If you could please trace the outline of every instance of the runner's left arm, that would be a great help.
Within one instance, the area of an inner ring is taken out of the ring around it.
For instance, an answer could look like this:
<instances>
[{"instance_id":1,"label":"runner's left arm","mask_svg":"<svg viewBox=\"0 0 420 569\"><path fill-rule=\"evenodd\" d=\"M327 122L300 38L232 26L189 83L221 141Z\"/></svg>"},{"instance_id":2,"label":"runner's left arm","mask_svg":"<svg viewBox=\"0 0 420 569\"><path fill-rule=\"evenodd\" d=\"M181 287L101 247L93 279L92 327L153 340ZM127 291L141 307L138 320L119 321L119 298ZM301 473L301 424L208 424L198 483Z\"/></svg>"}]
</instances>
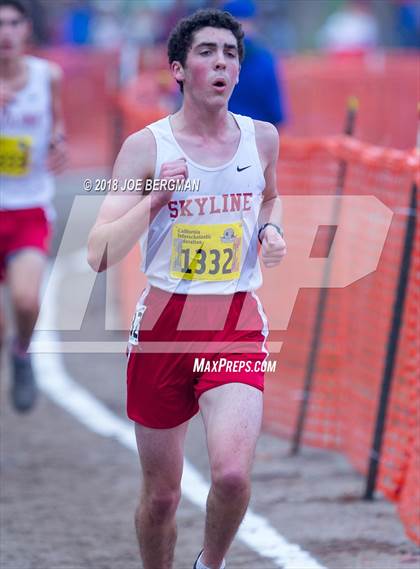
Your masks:
<instances>
[{"instance_id":1,"label":"runner's left arm","mask_svg":"<svg viewBox=\"0 0 420 569\"><path fill-rule=\"evenodd\" d=\"M269 223L274 225L269 225L259 232L259 237L262 242L262 259L265 265L270 268L278 265L286 253L286 244L283 237L276 228L277 226L282 232L282 203L277 191L277 179L276 175L279 146L279 138L277 130L272 124L260 121L255 121L256 135L257 144L261 162L264 171L265 185L264 193L258 221L258 227L262 228L265 224Z\"/></svg>"},{"instance_id":2,"label":"runner's left arm","mask_svg":"<svg viewBox=\"0 0 420 569\"><path fill-rule=\"evenodd\" d=\"M67 147L65 126L62 103L62 96L61 91L63 74L61 68L56 63L50 63L51 81L51 90L52 124L51 134L48 159L48 169L55 173L61 172L65 167L67 160Z\"/></svg>"}]
</instances>

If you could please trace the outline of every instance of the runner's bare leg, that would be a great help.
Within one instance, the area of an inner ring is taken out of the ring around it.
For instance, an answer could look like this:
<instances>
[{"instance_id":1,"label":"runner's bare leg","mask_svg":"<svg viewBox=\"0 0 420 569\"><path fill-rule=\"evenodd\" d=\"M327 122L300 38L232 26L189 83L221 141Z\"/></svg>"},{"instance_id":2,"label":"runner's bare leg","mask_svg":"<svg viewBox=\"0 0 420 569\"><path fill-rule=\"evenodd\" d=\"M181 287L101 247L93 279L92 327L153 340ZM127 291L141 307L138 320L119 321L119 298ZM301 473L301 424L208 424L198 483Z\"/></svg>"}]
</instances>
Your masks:
<instances>
[{"instance_id":1,"label":"runner's bare leg","mask_svg":"<svg viewBox=\"0 0 420 569\"><path fill-rule=\"evenodd\" d=\"M212 569L219 569L246 511L250 496L250 474L262 421L263 401L262 392L254 387L238 383L231 383L207 391L200 398L199 403L206 431L212 482L207 501L207 511L203 554L201 559L204 564Z\"/></svg>"},{"instance_id":2,"label":"runner's bare leg","mask_svg":"<svg viewBox=\"0 0 420 569\"><path fill-rule=\"evenodd\" d=\"M172 429L152 429L136 424L136 437L143 477L140 500L135 516L135 523L140 552L145 569L172 569L177 532L175 518L176 511L181 495L180 487L182 474L185 438L187 431L188 421Z\"/></svg>"},{"instance_id":3,"label":"runner's bare leg","mask_svg":"<svg viewBox=\"0 0 420 569\"><path fill-rule=\"evenodd\" d=\"M39 298L41 282L43 273L46 266L46 256L40 251L33 249L26 249L19 252L8 262L6 274L16 321L17 339L19 343L19 347L26 350L29 345L31 338L39 313Z\"/></svg>"}]
</instances>

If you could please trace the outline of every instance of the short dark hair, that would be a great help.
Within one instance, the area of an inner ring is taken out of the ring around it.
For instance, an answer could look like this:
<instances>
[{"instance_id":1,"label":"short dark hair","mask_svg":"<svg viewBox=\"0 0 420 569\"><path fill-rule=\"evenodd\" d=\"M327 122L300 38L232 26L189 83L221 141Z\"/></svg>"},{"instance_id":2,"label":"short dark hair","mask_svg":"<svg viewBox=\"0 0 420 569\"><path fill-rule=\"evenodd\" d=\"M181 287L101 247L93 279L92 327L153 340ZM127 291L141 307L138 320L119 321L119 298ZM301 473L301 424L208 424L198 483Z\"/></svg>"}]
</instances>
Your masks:
<instances>
[{"instance_id":1,"label":"short dark hair","mask_svg":"<svg viewBox=\"0 0 420 569\"><path fill-rule=\"evenodd\" d=\"M244 33L240 24L230 13L215 9L200 10L188 17L181 19L172 31L168 40L168 59L170 64L174 61L179 61L184 67L186 62L188 52L192 45L195 33L205 27L210 27L226 29L231 31L237 41L239 62L242 63L244 56ZM182 93L183 91L183 83L178 81Z\"/></svg>"},{"instance_id":2,"label":"short dark hair","mask_svg":"<svg viewBox=\"0 0 420 569\"><path fill-rule=\"evenodd\" d=\"M27 18L29 18L29 11L28 7L26 3L20 0L0 0L0 8L5 7L11 7L13 8L20 13L22 17Z\"/></svg>"}]
</instances>

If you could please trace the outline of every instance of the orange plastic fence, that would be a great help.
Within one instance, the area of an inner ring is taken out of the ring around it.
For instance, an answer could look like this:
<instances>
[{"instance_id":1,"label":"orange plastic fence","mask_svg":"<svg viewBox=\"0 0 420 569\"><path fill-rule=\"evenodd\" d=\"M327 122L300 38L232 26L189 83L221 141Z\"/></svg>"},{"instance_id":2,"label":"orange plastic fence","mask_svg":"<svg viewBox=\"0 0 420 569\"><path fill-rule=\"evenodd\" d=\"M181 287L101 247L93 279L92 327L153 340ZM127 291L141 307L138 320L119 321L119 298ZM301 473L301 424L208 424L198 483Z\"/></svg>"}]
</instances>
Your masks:
<instances>
[{"instance_id":1,"label":"orange plastic fence","mask_svg":"<svg viewBox=\"0 0 420 569\"><path fill-rule=\"evenodd\" d=\"M420 543L420 387L419 383L420 355L419 315L420 307L420 233L418 225L412 262L410 283L404 317L404 333L394 380L393 397L391 404L385 448L384 463L388 466L381 471L381 488L392 499L398 500L400 514L409 535L415 542ZM400 394L408 391L410 397L408 410ZM388 450L393 447L397 447L399 453L393 453Z\"/></svg>"},{"instance_id":2,"label":"orange plastic fence","mask_svg":"<svg viewBox=\"0 0 420 569\"><path fill-rule=\"evenodd\" d=\"M304 437L306 443L343 451L359 472L366 473L372 440L390 325L405 232L411 186L419 172L419 157L414 153L378 148L345 138L329 138L309 141L284 139L278 167L279 185L282 194L334 194L337 182L337 169L341 160L347 161L347 173L343 195L374 195L395 212L376 272L343 289L330 289L328 297L325 320L317 363L311 402ZM417 247L414 252L403 326L388 413L379 474L378 487L392 499L400 501L400 511L408 533L413 540L420 541L420 502L412 499L418 491L419 442L416 438L420 400L418 380L418 289L418 272L414 271L420 260L417 234ZM301 397L319 290L306 290L300 292L288 330L281 337L285 344L278 358L278 369L275 377L266 382L266 404L265 427L277 433L290 438L296 423L297 409ZM357 229L366 240L360 251L354 251L354 262L369 244L369 236L362 225Z\"/></svg>"},{"instance_id":3,"label":"orange plastic fence","mask_svg":"<svg viewBox=\"0 0 420 569\"><path fill-rule=\"evenodd\" d=\"M283 139L278 171L280 192L286 195L322 195L335 193L339 161L345 159L348 165L344 195L375 195L396 213L376 272L347 288L331 291L328 298L324 333L305 439L307 443L345 449L354 464L360 469L366 468L372 433L365 425L373 423L376 410L376 401L384 359L391 310L398 272L402 241L406 220L404 210L407 206L408 194L417 161L414 155L367 146L353 140L332 138L309 141ZM273 381L267 411L268 423L281 434L290 436L294 427L304 370L303 365L307 360L316 306L319 296L319 290L306 290L300 292L289 328L282 338L285 343L279 361L280 366L281 388ZM363 235L363 226L358 229Z\"/></svg>"}]
</instances>

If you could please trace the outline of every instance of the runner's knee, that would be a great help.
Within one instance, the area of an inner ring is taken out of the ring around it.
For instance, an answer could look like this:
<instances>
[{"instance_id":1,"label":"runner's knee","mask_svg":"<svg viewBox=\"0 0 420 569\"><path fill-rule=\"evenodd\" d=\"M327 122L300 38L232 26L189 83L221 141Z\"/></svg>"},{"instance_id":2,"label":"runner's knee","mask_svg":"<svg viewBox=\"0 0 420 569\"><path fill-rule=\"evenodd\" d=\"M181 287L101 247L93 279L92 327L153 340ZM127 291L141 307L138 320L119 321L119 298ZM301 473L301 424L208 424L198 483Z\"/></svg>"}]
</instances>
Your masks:
<instances>
[{"instance_id":1,"label":"runner's knee","mask_svg":"<svg viewBox=\"0 0 420 569\"><path fill-rule=\"evenodd\" d=\"M145 494L146 505L148 513L155 523L162 523L173 518L179 503L181 496L181 492L180 488L175 490L152 491Z\"/></svg>"},{"instance_id":2,"label":"runner's knee","mask_svg":"<svg viewBox=\"0 0 420 569\"><path fill-rule=\"evenodd\" d=\"M37 295L24 292L16 292L12 294L12 301L15 308L16 312L23 316L27 315L31 317L38 314L39 310L39 300Z\"/></svg>"},{"instance_id":3,"label":"runner's knee","mask_svg":"<svg viewBox=\"0 0 420 569\"><path fill-rule=\"evenodd\" d=\"M250 482L249 474L243 470L233 465L223 466L214 468L212 472L212 482L213 486L219 494L232 498L246 494L249 492Z\"/></svg>"}]
</instances>

